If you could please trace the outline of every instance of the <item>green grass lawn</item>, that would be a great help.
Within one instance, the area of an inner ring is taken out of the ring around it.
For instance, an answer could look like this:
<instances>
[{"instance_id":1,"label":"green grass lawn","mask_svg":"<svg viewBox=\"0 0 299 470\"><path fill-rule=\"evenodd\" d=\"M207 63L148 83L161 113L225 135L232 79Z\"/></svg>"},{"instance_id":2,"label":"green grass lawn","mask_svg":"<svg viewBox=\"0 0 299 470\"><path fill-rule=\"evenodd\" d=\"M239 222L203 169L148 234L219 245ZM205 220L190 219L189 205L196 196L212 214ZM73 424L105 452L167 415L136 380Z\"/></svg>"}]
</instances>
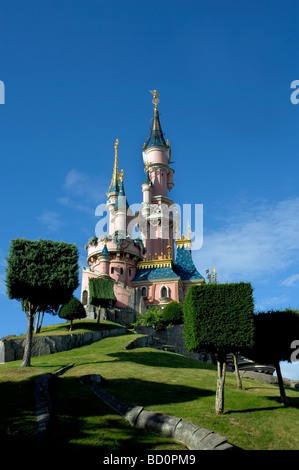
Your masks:
<instances>
[{"instance_id":1,"label":"green grass lawn","mask_svg":"<svg viewBox=\"0 0 299 470\"><path fill-rule=\"evenodd\" d=\"M147 348L128 350L123 349L136 335L129 332L125 335L107 338L88 346L52 355L32 358L32 368L20 368L20 361L0 365L0 420L0 436L3 441L35 443L36 421L33 382L34 376L48 372L52 372L70 363L75 363L74 367L53 382L51 393L53 409L53 445L71 448L84 448L98 450L166 450L183 449L177 443L158 435L135 429L92 393L89 388L79 382L78 377L88 374L100 374L105 380L105 389L129 404L142 406L146 409L176 416L225 436L230 443L245 450L299 450L298 424L299 420L299 392L293 389L285 389L291 406L283 407L280 402L278 386L246 379L242 379L243 389L238 390L234 374L227 373L225 389L225 413L221 416L215 416L216 367L169 352ZM46 331L60 331L61 325L57 326Z\"/></svg>"}]
</instances>

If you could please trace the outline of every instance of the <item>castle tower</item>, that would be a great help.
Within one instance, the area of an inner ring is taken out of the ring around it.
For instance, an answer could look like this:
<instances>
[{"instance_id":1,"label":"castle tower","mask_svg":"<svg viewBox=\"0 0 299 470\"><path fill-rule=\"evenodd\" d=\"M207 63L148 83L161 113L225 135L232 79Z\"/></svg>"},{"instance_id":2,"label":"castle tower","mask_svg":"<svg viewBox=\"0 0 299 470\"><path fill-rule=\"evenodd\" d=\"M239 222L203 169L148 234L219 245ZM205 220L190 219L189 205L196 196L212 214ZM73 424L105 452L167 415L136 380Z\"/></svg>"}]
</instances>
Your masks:
<instances>
[{"instance_id":1,"label":"castle tower","mask_svg":"<svg viewBox=\"0 0 299 470\"><path fill-rule=\"evenodd\" d=\"M173 176L174 170L170 167L171 155L171 150L168 139L165 143L164 135L161 127L158 108L158 94L157 90L150 91L153 95L154 112L151 132L149 137L143 146L143 161L145 165L146 177L142 187L143 194L142 215L147 219L147 229L144 235L144 244L147 252L147 256L153 256L168 253L168 240L171 244L171 250L173 253L173 228L172 213L168 210L173 204L173 200L169 198L168 193L173 187Z\"/></svg>"},{"instance_id":2,"label":"castle tower","mask_svg":"<svg viewBox=\"0 0 299 470\"><path fill-rule=\"evenodd\" d=\"M128 215L129 217L128 211L129 207L126 196L124 186L123 178L124 170L122 170L119 176L119 190L117 198L114 207L114 230L117 231L118 237L121 239L125 239L127 235Z\"/></svg>"},{"instance_id":3,"label":"castle tower","mask_svg":"<svg viewBox=\"0 0 299 470\"><path fill-rule=\"evenodd\" d=\"M99 270L99 277L110 278L109 273L110 275L110 262L112 258L110 254L107 249L106 243L105 241L104 246L104 247L101 252L98 256Z\"/></svg>"}]
</instances>

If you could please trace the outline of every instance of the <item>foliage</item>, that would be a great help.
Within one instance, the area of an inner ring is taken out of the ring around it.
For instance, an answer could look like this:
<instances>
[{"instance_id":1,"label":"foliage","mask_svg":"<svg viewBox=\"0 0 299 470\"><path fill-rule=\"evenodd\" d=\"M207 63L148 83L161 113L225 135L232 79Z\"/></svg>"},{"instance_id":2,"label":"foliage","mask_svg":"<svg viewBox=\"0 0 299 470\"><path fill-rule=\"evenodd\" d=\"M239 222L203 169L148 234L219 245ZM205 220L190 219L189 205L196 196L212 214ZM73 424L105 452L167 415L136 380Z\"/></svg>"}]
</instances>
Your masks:
<instances>
[{"instance_id":1,"label":"foliage","mask_svg":"<svg viewBox=\"0 0 299 470\"><path fill-rule=\"evenodd\" d=\"M184 301L183 307L184 315L184 333L185 345L188 352L206 351L216 353L217 357L217 377L216 400L215 408L218 415L223 413L224 403L224 386L226 374L226 356L228 352L236 352L243 347L251 347L253 343L254 324L253 321L253 301L251 284L247 283L215 284L217 283L198 286L194 286L189 289Z\"/></svg>"},{"instance_id":2,"label":"foliage","mask_svg":"<svg viewBox=\"0 0 299 470\"><path fill-rule=\"evenodd\" d=\"M98 241L98 238L96 236L92 236L94 237L89 238L88 242L85 245L85 249L87 250L90 246L94 246L97 245Z\"/></svg>"},{"instance_id":3,"label":"foliage","mask_svg":"<svg viewBox=\"0 0 299 470\"><path fill-rule=\"evenodd\" d=\"M193 352L205 350L209 352L220 352L225 355L228 352L237 351L242 347L253 345L253 334L254 330L253 315L253 305L252 288L250 283L231 283L229 284L207 284L200 286L192 286L188 291L183 304L184 320L184 334L186 347L189 352Z\"/></svg>"},{"instance_id":4,"label":"foliage","mask_svg":"<svg viewBox=\"0 0 299 470\"><path fill-rule=\"evenodd\" d=\"M279 383L281 400L286 405L287 401L280 369L279 361L286 361L291 362L291 356L292 350L291 345L294 340L298 339L299 327L299 315L297 311L291 310L277 311L262 312L254 315L255 332L254 335L254 345L250 348L246 348L243 352L248 358L263 364L271 364L275 366Z\"/></svg>"},{"instance_id":5,"label":"foliage","mask_svg":"<svg viewBox=\"0 0 299 470\"><path fill-rule=\"evenodd\" d=\"M72 244L47 240L42 240L34 241L23 239L16 239L11 241L7 263L6 282L8 297L14 299L21 301L23 309L27 317L27 335L25 344L23 361L22 366L29 366L31 357L32 339L34 318L37 311L44 311L56 313L61 305L68 301L79 284L78 277L79 266L78 265L78 250L76 246Z\"/></svg>"},{"instance_id":6,"label":"foliage","mask_svg":"<svg viewBox=\"0 0 299 470\"><path fill-rule=\"evenodd\" d=\"M57 312L61 304L66 302L71 296L73 292L79 285L78 276L79 269L78 264L78 250L76 245L48 240L42 240L34 241L23 239L16 239L11 241L7 263L6 283L8 296L11 299L16 299L22 302L25 308L29 304L35 309Z\"/></svg>"},{"instance_id":7,"label":"foliage","mask_svg":"<svg viewBox=\"0 0 299 470\"><path fill-rule=\"evenodd\" d=\"M114 292L113 285L114 287L114 282L112 279L96 278L89 278L89 299L91 305L105 307L113 306L116 302L116 298Z\"/></svg>"},{"instance_id":8,"label":"foliage","mask_svg":"<svg viewBox=\"0 0 299 470\"><path fill-rule=\"evenodd\" d=\"M143 241L140 237L136 237L138 238L132 239L133 243L137 246L139 246L143 248L144 246Z\"/></svg>"},{"instance_id":9,"label":"foliage","mask_svg":"<svg viewBox=\"0 0 299 470\"><path fill-rule=\"evenodd\" d=\"M83 305L77 298L73 296L69 301L62 306L59 312L59 317L64 319L69 320L81 319L86 317L86 312Z\"/></svg>"},{"instance_id":10,"label":"foliage","mask_svg":"<svg viewBox=\"0 0 299 470\"><path fill-rule=\"evenodd\" d=\"M256 361L257 362L275 365L279 361L286 361L291 362L290 357L292 352L291 343L298 337L299 329L299 314L292 310L286 310L284 311L276 311L262 312L254 315L255 332L254 335L254 343L253 347L244 351L247 357Z\"/></svg>"},{"instance_id":11,"label":"foliage","mask_svg":"<svg viewBox=\"0 0 299 470\"><path fill-rule=\"evenodd\" d=\"M160 308L159 306L151 306L147 311L139 315L138 316L137 320L134 324L134 326L142 326L153 327L157 330L163 329L164 328L164 324L162 319L163 313Z\"/></svg>"},{"instance_id":12,"label":"foliage","mask_svg":"<svg viewBox=\"0 0 299 470\"><path fill-rule=\"evenodd\" d=\"M183 308L182 304L176 301L172 301L166 305L163 311L162 318L163 322L166 324L172 324L174 325L183 323Z\"/></svg>"}]
</instances>

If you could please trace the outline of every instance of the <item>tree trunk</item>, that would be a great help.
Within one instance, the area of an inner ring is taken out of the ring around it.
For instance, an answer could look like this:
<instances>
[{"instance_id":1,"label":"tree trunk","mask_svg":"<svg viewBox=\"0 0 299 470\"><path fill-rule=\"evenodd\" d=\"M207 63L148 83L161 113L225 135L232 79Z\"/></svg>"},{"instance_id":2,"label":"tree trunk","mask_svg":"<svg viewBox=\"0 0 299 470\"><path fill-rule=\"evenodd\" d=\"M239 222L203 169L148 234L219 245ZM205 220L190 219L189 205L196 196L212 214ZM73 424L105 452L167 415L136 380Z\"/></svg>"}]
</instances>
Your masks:
<instances>
[{"instance_id":1,"label":"tree trunk","mask_svg":"<svg viewBox=\"0 0 299 470\"><path fill-rule=\"evenodd\" d=\"M27 331L25 345L23 357L23 362L22 360L21 366L23 366L27 367L31 365L32 343L32 340L34 324L34 319L35 313L34 309L30 306L28 311L27 318Z\"/></svg>"},{"instance_id":2,"label":"tree trunk","mask_svg":"<svg viewBox=\"0 0 299 470\"><path fill-rule=\"evenodd\" d=\"M38 311L36 317L35 327L34 332L36 335L39 331L39 325L40 311Z\"/></svg>"},{"instance_id":3,"label":"tree trunk","mask_svg":"<svg viewBox=\"0 0 299 470\"><path fill-rule=\"evenodd\" d=\"M241 389L242 389L242 382L240 376L238 364L237 358L237 354L233 354L234 363L235 371L237 379L238 388Z\"/></svg>"},{"instance_id":4,"label":"tree trunk","mask_svg":"<svg viewBox=\"0 0 299 470\"><path fill-rule=\"evenodd\" d=\"M223 357L219 357L218 355L217 364L217 368L218 374L217 379L216 400L215 406L217 415L221 415L223 413L224 407L224 388L226 371L226 367L225 356Z\"/></svg>"},{"instance_id":5,"label":"tree trunk","mask_svg":"<svg viewBox=\"0 0 299 470\"><path fill-rule=\"evenodd\" d=\"M281 400L284 406L288 406L286 405L288 404L284 386L283 378L282 378L280 366L279 361L275 364L279 386Z\"/></svg>"}]
</instances>

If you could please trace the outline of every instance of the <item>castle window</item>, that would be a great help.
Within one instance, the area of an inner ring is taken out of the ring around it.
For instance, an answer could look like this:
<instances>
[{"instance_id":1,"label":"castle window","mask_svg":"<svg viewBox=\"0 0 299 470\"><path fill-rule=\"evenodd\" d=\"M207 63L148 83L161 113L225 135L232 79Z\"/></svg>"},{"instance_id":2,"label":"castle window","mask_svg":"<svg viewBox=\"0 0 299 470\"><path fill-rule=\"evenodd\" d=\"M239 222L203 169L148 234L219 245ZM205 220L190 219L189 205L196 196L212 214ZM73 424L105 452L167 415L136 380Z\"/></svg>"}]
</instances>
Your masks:
<instances>
[{"instance_id":1,"label":"castle window","mask_svg":"<svg viewBox=\"0 0 299 470\"><path fill-rule=\"evenodd\" d=\"M141 289L141 294L143 297L147 297L147 287L143 286Z\"/></svg>"},{"instance_id":2,"label":"castle window","mask_svg":"<svg viewBox=\"0 0 299 470\"><path fill-rule=\"evenodd\" d=\"M111 267L111 274L115 273L114 272L114 267Z\"/></svg>"},{"instance_id":3,"label":"castle window","mask_svg":"<svg viewBox=\"0 0 299 470\"><path fill-rule=\"evenodd\" d=\"M120 268L120 274L123 274L123 268Z\"/></svg>"},{"instance_id":4,"label":"castle window","mask_svg":"<svg viewBox=\"0 0 299 470\"><path fill-rule=\"evenodd\" d=\"M131 276L131 269L129 269L128 272L129 276Z\"/></svg>"},{"instance_id":5,"label":"castle window","mask_svg":"<svg viewBox=\"0 0 299 470\"><path fill-rule=\"evenodd\" d=\"M84 290L82 294L82 303L83 305L87 305L88 303L88 294L87 290Z\"/></svg>"},{"instance_id":6,"label":"castle window","mask_svg":"<svg viewBox=\"0 0 299 470\"><path fill-rule=\"evenodd\" d=\"M169 298L170 296L170 291L168 287L166 286L162 286L160 290L160 298Z\"/></svg>"}]
</instances>

